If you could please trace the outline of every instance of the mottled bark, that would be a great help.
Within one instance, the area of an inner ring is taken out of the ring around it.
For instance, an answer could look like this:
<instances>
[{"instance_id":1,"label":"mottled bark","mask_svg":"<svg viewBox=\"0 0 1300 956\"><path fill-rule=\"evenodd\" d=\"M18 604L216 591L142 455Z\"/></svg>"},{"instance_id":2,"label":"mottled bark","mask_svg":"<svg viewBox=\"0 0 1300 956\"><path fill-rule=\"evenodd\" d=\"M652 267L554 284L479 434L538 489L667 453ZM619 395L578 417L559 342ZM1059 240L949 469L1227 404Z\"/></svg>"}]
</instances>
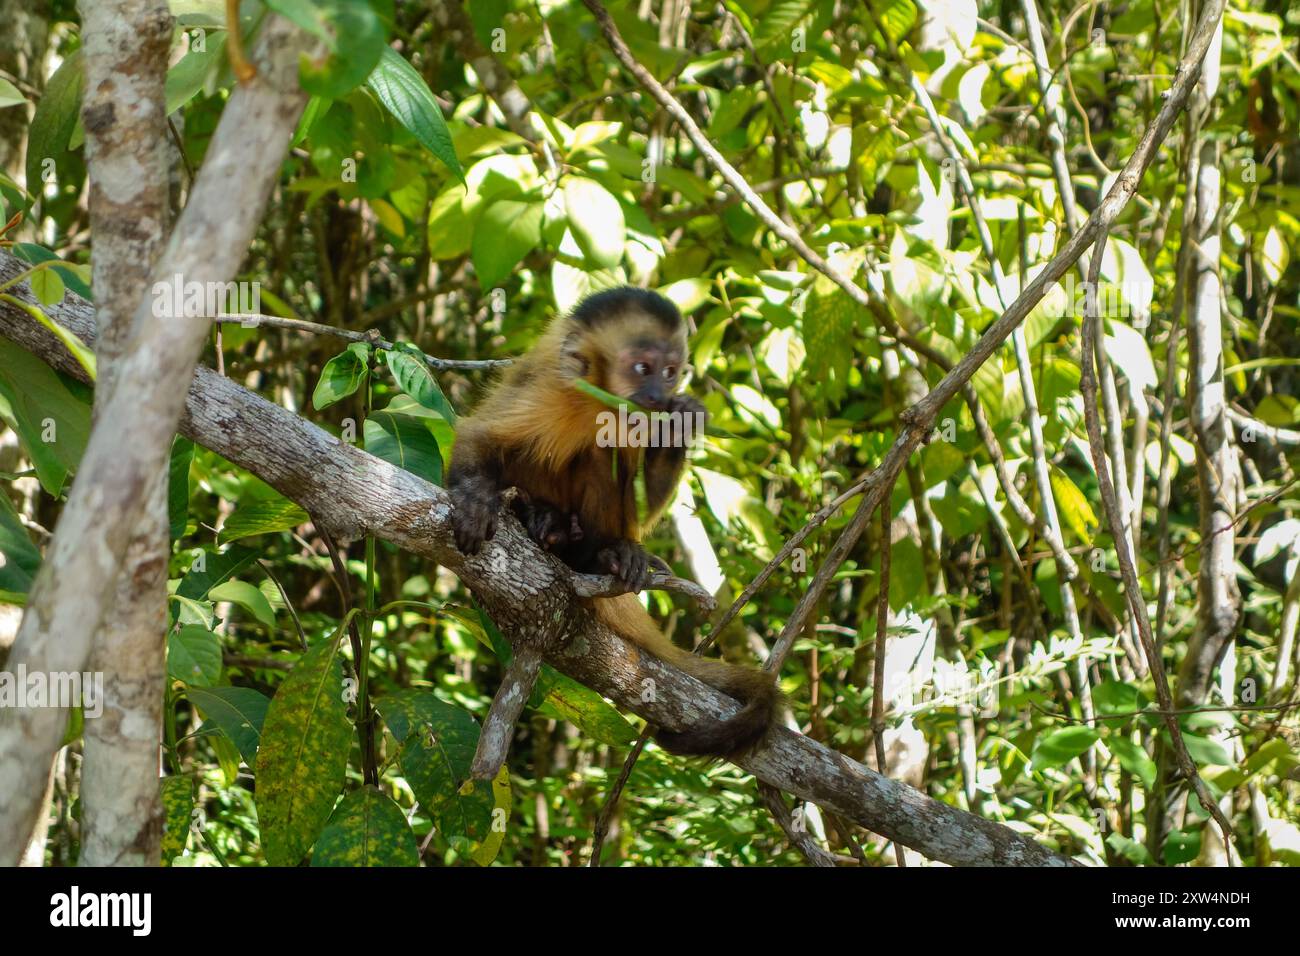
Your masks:
<instances>
[{"instance_id":1,"label":"mottled bark","mask_svg":"<svg viewBox=\"0 0 1300 956\"><path fill-rule=\"evenodd\" d=\"M137 328L118 364L115 385L90 436L74 485L32 590L8 666L46 674L82 672L90 658L91 640L112 598L128 545L144 511L152 478L164 467L197 359L208 332L209 320L154 316L149 297L135 308ZM257 226L306 96L296 87L301 34L276 17L264 27L258 46L262 67L256 80L235 90L225 109L189 201L154 275L162 277L182 276L185 282L227 282L235 273ZM50 760L60 742L68 716L65 708L5 708L0 718L0 865L16 862L32 829ZM238 202L231 194L238 183Z\"/></svg>"},{"instance_id":2,"label":"mottled bark","mask_svg":"<svg viewBox=\"0 0 1300 956\"><path fill-rule=\"evenodd\" d=\"M96 349L98 376L95 400L97 422L109 401L118 366L135 323L135 309L149 288L150 271L163 247L169 210L169 162L164 89L173 22L165 0L81 0L83 59L86 83L81 112L86 132L93 281L99 336ZM158 785L158 754L165 672L166 589L168 548L166 465L149 480L144 513L128 544L116 588L94 639L90 670L104 673L104 710L100 717L86 722L81 786L82 820L81 866L158 864L163 816Z\"/></svg>"}]
</instances>

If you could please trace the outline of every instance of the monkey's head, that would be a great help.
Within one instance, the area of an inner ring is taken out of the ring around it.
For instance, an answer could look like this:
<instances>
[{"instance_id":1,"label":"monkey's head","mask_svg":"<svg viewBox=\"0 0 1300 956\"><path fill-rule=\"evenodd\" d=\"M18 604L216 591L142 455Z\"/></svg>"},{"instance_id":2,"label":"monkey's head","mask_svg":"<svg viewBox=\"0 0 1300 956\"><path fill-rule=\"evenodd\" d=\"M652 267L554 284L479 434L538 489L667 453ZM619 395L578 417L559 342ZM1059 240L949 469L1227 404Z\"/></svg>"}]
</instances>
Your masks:
<instances>
[{"instance_id":1,"label":"monkey's head","mask_svg":"<svg viewBox=\"0 0 1300 956\"><path fill-rule=\"evenodd\" d=\"M686 328L679 311L671 301L652 291L630 287L619 287L591 295L578 304L567 318L568 328L565 345L566 357L572 360L576 373L601 388L653 410L665 409L678 387L686 354Z\"/></svg>"}]
</instances>

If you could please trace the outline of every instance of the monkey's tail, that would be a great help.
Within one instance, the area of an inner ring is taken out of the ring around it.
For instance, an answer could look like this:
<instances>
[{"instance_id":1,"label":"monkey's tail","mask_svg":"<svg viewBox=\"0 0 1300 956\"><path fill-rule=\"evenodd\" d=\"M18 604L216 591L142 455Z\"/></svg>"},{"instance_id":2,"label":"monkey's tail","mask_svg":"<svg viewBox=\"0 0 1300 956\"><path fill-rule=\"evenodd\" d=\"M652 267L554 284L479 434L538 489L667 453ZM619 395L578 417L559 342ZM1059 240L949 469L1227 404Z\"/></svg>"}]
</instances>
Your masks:
<instances>
[{"instance_id":1,"label":"monkey's tail","mask_svg":"<svg viewBox=\"0 0 1300 956\"><path fill-rule=\"evenodd\" d=\"M678 647L662 634L632 593L611 598L594 599L592 603L598 618L615 632L692 676L734 698L742 704L741 710L725 720L708 719L681 731L660 730L656 735L656 742L670 753L689 756L731 757L744 752L758 742L772 722L780 699L775 676L757 669L699 657Z\"/></svg>"}]
</instances>

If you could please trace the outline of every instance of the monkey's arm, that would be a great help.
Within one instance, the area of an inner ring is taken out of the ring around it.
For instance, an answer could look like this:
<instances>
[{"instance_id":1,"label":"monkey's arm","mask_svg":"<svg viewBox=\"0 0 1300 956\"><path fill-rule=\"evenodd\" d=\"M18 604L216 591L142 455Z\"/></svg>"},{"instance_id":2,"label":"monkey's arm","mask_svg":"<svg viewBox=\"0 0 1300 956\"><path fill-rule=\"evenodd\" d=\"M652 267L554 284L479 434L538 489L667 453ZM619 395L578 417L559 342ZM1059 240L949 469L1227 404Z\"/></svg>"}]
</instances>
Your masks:
<instances>
[{"instance_id":1,"label":"monkey's arm","mask_svg":"<svg viewBox=\"0 0 1300 956\"><path fill-rule=\"evenodd\" d=\"M454 506L451 518L458 548L465 554L477 554L484 541L495 536L502 486L503 462L502 451L484 425L472 418L462 421L457 433L447 485Z\"/></svg>"}]
</instances>

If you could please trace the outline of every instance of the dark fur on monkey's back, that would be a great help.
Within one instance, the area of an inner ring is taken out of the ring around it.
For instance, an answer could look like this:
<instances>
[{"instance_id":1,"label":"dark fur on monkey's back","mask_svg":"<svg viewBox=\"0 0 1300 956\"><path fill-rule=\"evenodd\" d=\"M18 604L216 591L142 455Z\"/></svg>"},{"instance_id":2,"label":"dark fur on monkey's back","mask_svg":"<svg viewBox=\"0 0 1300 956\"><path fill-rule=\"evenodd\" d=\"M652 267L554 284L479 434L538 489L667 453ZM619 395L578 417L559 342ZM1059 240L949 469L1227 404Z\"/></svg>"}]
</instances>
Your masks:
<instances>
[{"instance_id":1,"label":"dark fur on monkey's back","mask_svg":"<svg viewBox=\"0 0 1300 956\"><path fill-rule=\"evenodd\" d=\"M596 417L609 408L574 387L579 378L626 398L661 375L671 386L656 386L653 397L668 412L704 414L703 405L678 391L675 371L686 358L686 332L680 313L670 301L651 291L623 286L593 294L551 324L534 347L508 370L458 428L447 485L454 503L452 517L458 548L472 555L495 533L502 490L513 486L520 492L512 509L534 541L580 572L613 574L631 593L646 588L652 561L640 542L671 499L685 463L685 445L639 449L600 447ZM701 658L671 644L632 593L587 602L600 620L629 642L741 702L741 711L724 721L708 720L678 731L661 731L657 738L663 749L683 755L732 757L754 746L770 725L779 697L774 675L722 661ZM639 508L634 478L644 478L645 510ZM638 384L629 384L628 363L635 363Z\"/></svg>"}]
</instances>

